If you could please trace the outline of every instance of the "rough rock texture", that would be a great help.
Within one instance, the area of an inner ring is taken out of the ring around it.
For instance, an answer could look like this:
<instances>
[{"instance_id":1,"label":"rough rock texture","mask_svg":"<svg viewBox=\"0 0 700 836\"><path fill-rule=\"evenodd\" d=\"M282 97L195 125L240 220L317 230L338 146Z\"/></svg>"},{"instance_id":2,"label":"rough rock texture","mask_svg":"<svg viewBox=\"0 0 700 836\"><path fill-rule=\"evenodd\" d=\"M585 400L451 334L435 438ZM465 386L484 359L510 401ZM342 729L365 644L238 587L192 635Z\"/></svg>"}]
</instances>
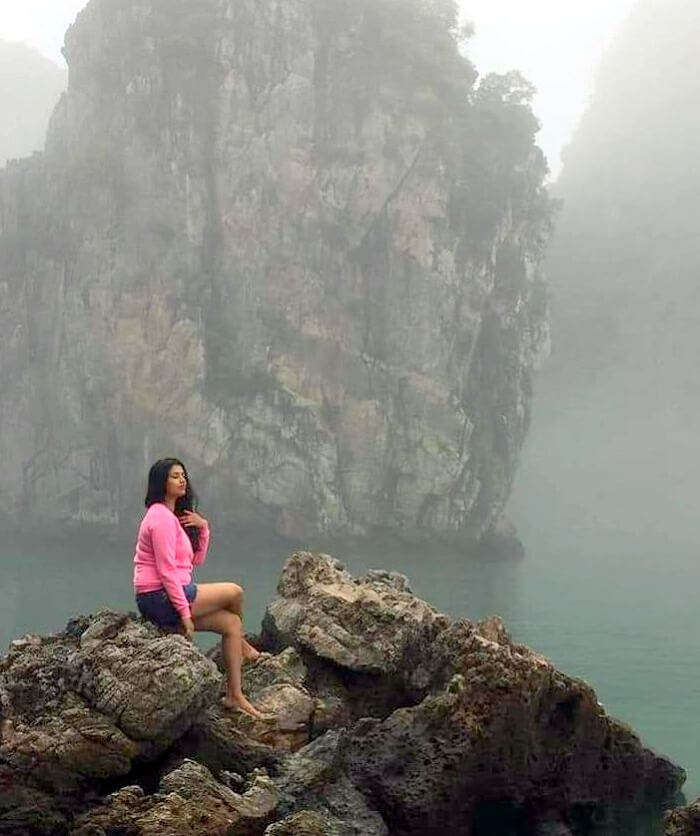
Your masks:
<instances>
[{"instance_id":1,"label":"rough rock texture","mask_svg":"<svg viewBox=\"0 0 700 836\"><path fill-rule=\"evenodd\" d=\"M438 613L428 604L413 596L401 576L383 576L373 572L365 579L355 579L344 570L341 564L326 556L321 558L309 552L298 552L287 563L278 587L279 597L268 606L263 624L263 642L283 647L292 644L312 651L316 656L333 661L342 667L353 671L402 677L414 669L415 659L409 658L433 642L439 630L447 626L448 618Z\"/></svg>"},{"instance_id":2,"label":"rough rock texture","mask_svg":"<svg viewBox=\"0 0 700 836\"><path fill-rule=\"evenodd\" d=\"M282 755L296 750L308 743L311 724L316 702L304 686L306 670L297 653L290 647L275 657L263 653L257 662L246 664L244 668L246 695L265 713L276 717L275 724L257 721L242 713L223 710L218 704L211 707L199 717L174 749L173 757L188 755L203 758L210 767L216 770L224 770L235 764L237 770L249 771L256 767L274 767ZM213 655L220 665L220 650Z\"/></svg>"},{"instance_id":3,"label":"rough rock texture","mask_svg":"<svg viewBox=\"0 0 700 836\"><path fill-rule=\"evenodd\" d=\"M700 799L685 807L671 811L666 815L665 822L664 836L695 836L700 833Z\"/></svg>"},{"instance_id":4,"label":"rough rock texture","mask_svg":"<svg viewBox=\"0 0 700 836\"><path fill-rule=\"evenodd\" d=\"M156 794L147 797L139 786L126 787L109 796L100 806L79 817L71 831L72 836L96 836L100 833L132 833L144 836L225 836L262 834L277 805L277 793L271 780L265 774L256 774L245 794L239 795L215 780L207 768L193 761L185 760L178 768L164 777Z\"/></svg>"},{"instance_id":5,"label":"rough rock texture","mask_svg":"<svg viewBox=\"0 0 700 836\"><path fill-rule=\"evenodd\" d=\"M0 763L0 835L5 836L21 836L25 833L29 833L33 836L53 836L58 833L63 833L67 828L68 818L59 808L59 804L51 795L27 784L17 772L5 764Z\"/></svg>"},{"instance_id":6,"label":"rough rock texture","mask_svg":"<svg viewBox=\"0 0 700 836\"><path fill-rule=\"evenodd\" d=\"M529 421L532 365L546 341L546 302L538 267L551 213L541 185L546 165L532 138L536 129L523 80L486 78L476 89L474 68L459 55L449 5L417 0L91 0L65 38L70 84L52 118L45 153L0 171L0 329L3 335L0 457L3 461L2 508L33 516L113 523L136 512L145 467L166 450L182 455L228 521L262 519L294 537L314 531L361 531L374 524L477 541L497 527Z\"/></svg>"},{"instance_id":7,"label":"rough rock texture","mask_svg":"<svg viewBox=\"0 0 700 836\"><path fill-rule=\"evenodd\" d=\"M592 836L599 833L644 834L678 792L684 771L644 748L632 730L606 716L590 687L557 671L548 660L512 640L500 619L454 622L411 594L405 577L381 571L354 580L331 556L298 552L287 561L279 586L281 598L270 604L263 639L270 651L243 666L244 688L256 704L274 714L273 722L255 721L240 711L226 711L218 700L224 682L213 661L180 636L166 635L132 616L106 611L72 620L63 633L49 637L27 636L14 642L0 665L0 835L153 836L157 834L292 834L362 836L451 834L469 836ZM692 808L669 818L669 826L692 820Z\"/></svg>"},{"instance_id":8,"label":"rough rock texture","mask_svg":"<svg viewBox=\"0 0 700 836\"><path fill-rule=\"evenodd\" d=\"M557 824L557 816L587 817L592 809L617 821L620 810L659 805L672 798L683 778L682 770L643 747L631 729L606 716L589 685L559 673L546 659L511 640L499 618L477 624L449 620L401 589L373 579L352 579L335 560L323 555L297 553L287 562L278 589L281 597L269 605L265 620L266 634L276 643L283 637L304 653L312 653L338 668L372 672L377 685L390 676L397 696L413 700L383 717L381 711L352 725L342 749L340 770L390 825L391 833L481 833L490 821L502 828L510 820L532 827L540 820ZM354 674L346 671L342 681L352 691Z\"/></svg>"},{"instance_id":9,"label":"rough rock texture","mask_svg":"<svg viewBox=\"0 0 700 836\"><path fill-rule=\"evenodd\" d=\"M355 832L342 822L325 813L304 810L293 814L281 821L269 826L265 832L265 836L351 836Z\"/></svg>"},{"instance_id":10,"label":"rough rock texture","mask_svg":"<svg viewBox=\"0 0 700 836\"><path fill-rule=\"evenodd\" d=\"M369 807L366 797L351 781L345 770L344 749L346 741L345 732L329 731L290 757L280 766L276 780L281 797L278 812L302 808L306 811L312 810L343 823L342 833L357 836L385 836L389 830L379 813Z\"/></svg>"},{"instance_id":11,"label":"rough rock texture","mask_svg":"<svg viewBox=\"0 0 700 836\"><path fill-rule=\"evenodd\" d=\"M154 628L123 614L104 611L92 617L73 620L62 634L45 638L29 635L12 643L8 654L0 663L0 766L12 791L19 794L7 815L15 815L23 793L38 790L60 797L78 796L97 781L127 775L136 761L153 759L184 733L204 707L218 692L221 678L215 666L182 637L160 635Z\"/></svg>"}]
</instances>

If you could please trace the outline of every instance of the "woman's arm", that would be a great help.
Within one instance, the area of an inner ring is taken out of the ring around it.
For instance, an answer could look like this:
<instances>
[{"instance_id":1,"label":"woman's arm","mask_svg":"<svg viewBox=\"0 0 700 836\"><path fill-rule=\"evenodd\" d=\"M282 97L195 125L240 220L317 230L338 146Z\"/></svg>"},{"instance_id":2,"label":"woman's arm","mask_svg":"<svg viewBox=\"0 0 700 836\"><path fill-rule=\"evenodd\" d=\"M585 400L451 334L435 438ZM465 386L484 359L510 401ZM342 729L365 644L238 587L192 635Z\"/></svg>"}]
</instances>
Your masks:
<instances>
[{"instance_id":1,"label":"woman's arm","mask_svg":"<svg viewBox=\"0 0 700 836\"><path fill-rule=\"evenodd\" d=\"M193 553L193 565L197 566L202 564L206 559L210 538L210 532L208 524L207 524L199 529L199 542L197 550Z\"/></svg>"},{"instance_id":2,"label":"woman's arm","mask_svg":"<svg viewBox=\"0 0 700 836\"><path fill-rule=\"evenodd\" d=\"M157 571L168 596L174 608L180 617L191 617L190 606L185 596L177 574L175 555L178 521L176 517L166 510L165 514L159 514L153 521L151 528L151 537Z\"/></svg>"}]
</instances>

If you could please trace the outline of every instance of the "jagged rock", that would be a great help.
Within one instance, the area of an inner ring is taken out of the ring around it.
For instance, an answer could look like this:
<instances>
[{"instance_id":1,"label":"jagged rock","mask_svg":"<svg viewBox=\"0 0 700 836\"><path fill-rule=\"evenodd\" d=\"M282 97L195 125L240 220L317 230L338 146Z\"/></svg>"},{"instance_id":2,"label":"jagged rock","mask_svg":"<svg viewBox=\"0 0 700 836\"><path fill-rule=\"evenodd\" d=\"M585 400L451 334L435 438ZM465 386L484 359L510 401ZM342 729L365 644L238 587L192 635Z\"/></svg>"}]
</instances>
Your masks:
<instances>
[{"instance_id":1,"label":"jagged rock","mask_svg":"<svg viewBox=\"0 0 700 836\"><path fill-rule=\"evenodd\" d=\"M202 712L190 729L172 749L171 760L177 760L184 756L193 757L207 765L210 770L217 774L224 770L232 770L245 773L260 767L273 768L281 756L271 745L255 740L246 733L253 731L252 727L244 724L236 714L215 705Z\"/></svg>"},{"instance_id":2,"label":"jagged rock","mask_svg":"<svg viewBox=\"0 0 700 836\"><path fill-rule=\"evenodd\" d=\"M226 725L229 734L236 730L252 741L267 746L279 753L297 750L309 740L309 725L315 702L307 693L286 683L267 686L259 695L253 689L249 689L249 695L258 707L269 716L271 720L257 720L242 712L219 709L221 719Z\"/></svg>"},{"instance_id":3,"label":"jagged rock","mask_svg":"<svg viewBox=\"0 0 700 836\"><path fill-rule=\"evenodd\" d=\"M500 618L451 621L411 595L406 580L379 571L355 580L331 557L302 552L290 556L279 584L280 597L266 617L266 634L271 644L287 638L294 646L244 665L246 689L258 706L276 711L277 723L269 724L224 709L217 700L223 680L214 663L181 636L166 636L141 620L109 610L72 620L64 632L51 637L27 636L14 642L0 665L0 833L56 835L72 827L75 836L236 833L307 832L361 836L504 833L525 822L532 834L588 833L600 821L612 832L635 832L632 822L660 812L674 798L685 776L681 769L644 748L632 730L607 716L587 683L561 674L547 659L512 640ZM667 828L692 826L697 804L668 818ZM115 791L99 802L106 785ZM265 764L273 777L255 771Z\"/></svg>"},{"instance_id":4,"label":"jagged rock","mask_svg":"<svg viewBox=\"0 0 700 836\"><path fill-rule=\"evenodd\" d=\"M263 643L271 646L290 645L307 650L320 657L352 671L393 676L398 681L411 679L410 674L419 655L427 650L439 631L450 621L428 604L416 598L400 584L388 583L374 575L358 580L345 571L342 565L328 556L297 551L286 563L278 587L279 597L268 606L263 623Z\"/></svg>"},{"instance_id":5,"label":"jagged rock","mask_svg":"<svg viewBox=\"0 0 700 836\"><path fill-rule=\"evenodd\" d=\"M501 644L507 644L512 642L511 638L501 618L497 616L492 616L479 622L475 626L476 632L484 638L490 641Z\"/></svg>"},{"instance_id":6,"label":"jagged rock","mask_svg":"<svg viewBox=\"0 0 700 836\"><path fill-rule=\"evenodd\" d=\"M67 828L67 818L58 801L47 794L23 782L17 772L5 765L0 764L0 836L23 836L28 833L34 836L54 836L59 833L64 833Z\"/></svg>"},{"instance_id":7,"label":"jagged rock","mask_svg":"<svg viewBox=\"0 0 700 836\"><path fill-rule=\"evenodd\" d=\"M409 580L406 575L395 571L390 572L385 570L377 569L372 569L367 572L365 576L365 580L383 582L401 592L412 594Z\"/></svg>"},{"instance_id":8,"label":"jagged rock","mask_svg":"<svg viewBox=\"0 0 700 836\"><path fill-rule=\"evenodd\" d=\"M0 662L0 700L3 712L0 727L0 758L20 774L31 775L32 780L55 791L77 790L91 780L128 774L135 757L152 758L179 737L192 723L204 705L213 700L221 678L215 666L182 637L162 635L146 622L118 613L103 610L91 617L70 622L66 632L45 638L30 635L11 643L9 654Z\"/></svg>"},{"instance_id":9,"label":"jagged rock","mask_svg":"<svg viewBox=\"0 0 700 836\"><path fill-rule=\"evenodd\" d=\"M126 618L118 613L102 612L97 615L80 638L78 649L71 658L74 687L98 711L114 721L130 738L140 743L142 754L157 753L166 748L188 728L203 707L212 701L221 684L221 677L213 664L207 661L193 644L180 635L163 635L145 621Z\"/></svg>"},{"instance_id":10,"label":"jagged rock","mask_svg":"<svg viewBox=\"0 0 700 836\"><path fill-rule=\"evenodd\" d=\"M260 710L275 717L275 723L249 723L246 718L241 718L253 739L267 744L279 751L294 751L307 743L309 739L309 729L316 702L304 686L306 669L298 654L293 648L288 648L275 656L264 654L257 660L245 666L246 691L249 697Z\"/></svg>"},{"instance_id":11,"label":"jagged rock","mask_svg":"<svg viewBox=\"0 0 700 836\"><path fill-rule=\"evenodd\" d=\"M306 810L314 810L335 820L335 827L343 826L342 833L357 836L383 836L388 833L387 827L379 814L370 808L365 798L352 783L343 770L343 755L344 733L332 731L320 737L282 762L275 782L280 794L280 812Z\"/></svg>"},{"instance_id":12,"label":"jagged rock","mask_svg":"<svg viewBox=\"0 0 700 836\"><path fill-rule=\"evenodd\" d=\"M697 836L700 832L700 799L698 799L690 805L670 811L666 814L664 826L664 836Z\"/></svg>"},{"instance_id":13,"label":"jagged rock","mask_svg":"<svg viewBox=\"0 0 700 836\"><path fill-rule=\"evenodd\" d=\"M247 696L264 712L274 717L274 722L257 721L242 712L226 710L217 703L202 713L175 748L173 756L195 755L215 771L226 769L232 764L247 771L259 766L272 767L282 755L300 748L309 741L311 723L317 702L303 685L307 670L294 648L287 648L275 657L265 653L256 661L246 663L243 669ZM222 665L220 650L209 655L218 665Z\"/></svg>"},{"instance_id":14,"label":"jagged rock","mask_svg":"<svg viewBox=\"0 0 700 836\"><path fill-rule=\"evenodd\" d=\"M458 646L449 646L448 632L437 642L450 623L449 618L414 596L403 576L372 571L360 579L352 577L339 562L326 555L296 552L285 564L278 587L279 597L268 606L263 623L262 643L272 648L293 644L304 654L317 702L313 728L315 734L337 725L345 725L361 716L386 714L400 705L424 695L430 684L438 678L441 684L455 672L451 662L460 651ZM513 644L501 620L493 617L466 628L493 642Z\"/></svg>"},{"instance_id":15,"label":"jagged rock","mask_svg":"<svg viewBox=\"0 0 700 836\"><path fill-rule=\"evenodd\" d=\"M355 836L356 831L347 825L328 814L315 811L308 811L304 810L293 814L278 822L269 826L265 832L265 836Z\"/></svg>"},{"instance_id":16,"label":"jagged rock","mask_svg":"<svg viewBox=\"0 0 700 836\"><path fill-rule=\"evenodd\" d=\"M318 806L318 801L325 787L335 781L340 774L342 766L340 751L340 747L344 739L344 731L333 730L326 733L284 760L279 766L275 781L280 793L280 811L284 812L309 806Z\"/></svg>"},{"instance_id":17,"label":"jagged rock","mask_svg":"<svg viewBox=\"0 0 700 836\"><path fill-rule=\"evenodd\" d=\"M543 658L518 645L501 644L485 639L467 622L456 622L436 640L435 657L448 661L452 676L445 691L428 695L420 704L399 709L384 720L366 718L349 730L344 764L353 782L389 820L392 834L469 833L485 811L503 826L513 812L548 807L562 812L580 805L642 807L651 803L658 807L675 794L685 778L684 771L644 748L633 731L606 716L589 685L561 674Z\"/></svg>"},{"instance_id":18,"label":"jagged rock","mask_svg":"<svg viewBox=\"0 0 700 836\"><path fill-rule=\"evenodd\" d=\"M244 788L245 782L243 776L237 773L226 770L221 770L218 774L219 781L233 790L237 792Z\"/></svg>"},{"instance_id":19,"label":"jagged rock","mask_svg":"<svg viewBox=\"0 0 700 836\"><path fill-rule=\"evenodd\" d=\"M287 560L278 589L280 597L267 608L262 641L274 646L286 641L299 648L308 666L307 686L319 695L321 721L336 717L353 722L359 715L353 703L356 691L393 690L394 706L384 699L364 703L370 716L351 727L341 769L397 833L469 832L492 799L509 799L505 805L564 810L594 798L599 806L656 804L674 795L685 773L644 748L632 731L606 716L590 687L557 671L546 658L513 641L497 616L475 624L463 619L453 622L399 587L370 578L355 579L330 557L300 551ZM328 693L336 703L324 715L323 704Z\"/></svg>"},{"instance_id":20,"label":"jagged rock","mask_svg":"<svg viewBox=\"0 0 700 836\"><path fill-rule=\"evenodd\" d=\"M277 793L271 780L262 773L255 774L249 788L241 795L216 781L206 766L187 760L163 778L156 794L149 796L138 786L125 787L109 796L103 803L78 817L71 832L72 836L94 836L98 833L132 833L141 836L229 836L261 834L273 816L277 803Z\"/></svg>"}]
</instances>

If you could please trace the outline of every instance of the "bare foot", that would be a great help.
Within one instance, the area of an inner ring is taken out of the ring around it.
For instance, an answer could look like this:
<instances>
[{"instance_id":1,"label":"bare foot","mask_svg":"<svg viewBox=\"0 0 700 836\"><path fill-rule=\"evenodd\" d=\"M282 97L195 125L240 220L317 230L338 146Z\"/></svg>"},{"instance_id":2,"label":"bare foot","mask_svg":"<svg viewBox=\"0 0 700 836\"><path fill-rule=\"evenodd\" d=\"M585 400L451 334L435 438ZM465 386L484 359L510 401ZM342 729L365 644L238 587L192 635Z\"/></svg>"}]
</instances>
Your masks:
<instances>
[{"instance_id":1,"label":"bare foot","mask_svg":"<svg viewBox=\"0 0 700 836\"><path fill-rule=\"evenodd\" d=\"M222 698L221 702L224 708L231 710L237 709L257 720L268 721L275 718L261 712L257 709L241 694L237 697L228 695Z\"/></svg>"},{"instance_id":2,"label":"bare foot","mask_svg":"<svg viewBox=\"0 0 700 836\"><path fill-rule=\"evenodd\" d=\"M244 659L251 661L258 659L260 656L260 652L251 645L244 639L242 639L242 654Z\"/></svg>"}]
</instances>

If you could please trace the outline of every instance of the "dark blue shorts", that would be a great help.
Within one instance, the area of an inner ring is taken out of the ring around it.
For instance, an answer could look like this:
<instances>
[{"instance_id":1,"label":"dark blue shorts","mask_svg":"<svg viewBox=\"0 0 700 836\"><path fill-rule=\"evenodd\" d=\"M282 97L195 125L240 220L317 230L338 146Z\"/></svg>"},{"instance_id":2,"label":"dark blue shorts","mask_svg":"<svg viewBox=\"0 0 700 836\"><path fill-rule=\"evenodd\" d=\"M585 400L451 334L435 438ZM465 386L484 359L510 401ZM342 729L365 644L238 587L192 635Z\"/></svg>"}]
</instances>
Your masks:
<instances>
[{"instance_id":1,"label":"dark blue shorts","mask_svg":"<svg viewBox=\"0 0 700 836\"><path fill-rule=\"evenodd\" d=\"M179 625L181 620L179 615L172 604L164 588L150 592L136 594L136 604L141 614L150 621L161 627L171 627ZM190 604L196 599L197 585L192 582L182 587L186 598Z\"/></svg>"}]
</instances>

